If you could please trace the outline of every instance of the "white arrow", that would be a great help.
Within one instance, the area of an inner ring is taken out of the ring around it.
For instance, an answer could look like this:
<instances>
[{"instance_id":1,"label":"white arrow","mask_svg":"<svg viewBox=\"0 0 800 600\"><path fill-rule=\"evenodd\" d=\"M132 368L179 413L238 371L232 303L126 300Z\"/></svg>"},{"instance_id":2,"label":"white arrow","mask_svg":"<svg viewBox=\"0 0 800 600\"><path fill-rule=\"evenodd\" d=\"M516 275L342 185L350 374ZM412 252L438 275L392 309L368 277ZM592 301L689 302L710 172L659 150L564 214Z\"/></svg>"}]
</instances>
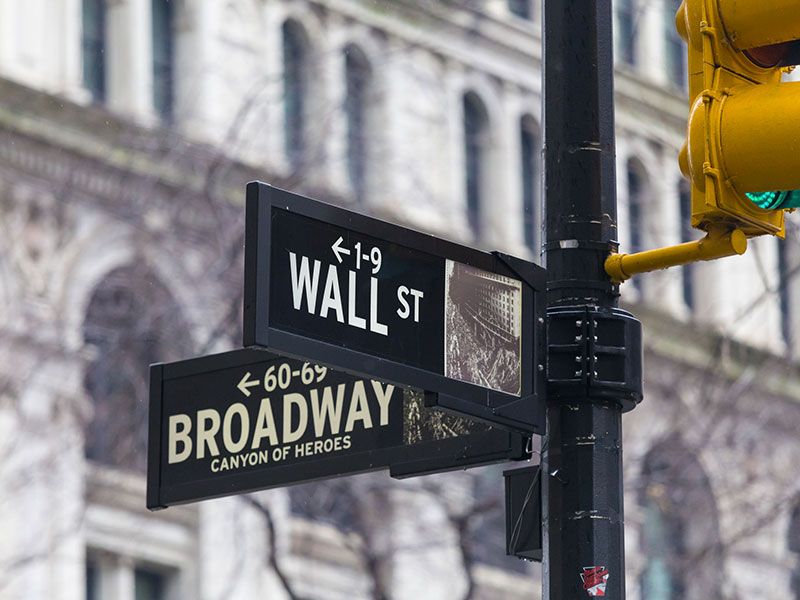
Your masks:
<instances>
[{"instance_id":1,"label":"white arrow","mask_svg":"<svg viewBox=\"0 0 800 600\"><path fill-rule=\"evenodd\" d=\"M247 397L248 397L252 394L247 388L257 385L261 382L258 380L247 381L250 375L250 372L247 372L243 377L237 386L242 393Z\"/></svg>"},{"instance_id":2,"label":"white arrow","mask_svg":"<svg viewBox=\"0 0 800 600\"><path fill-rule=\"evenodd\" d=\"M341 255L350 255L351 251L348 249L341 246L341 244L343 241L343 237L340 236L334 243L331 247L339 263L342 263L342 259Z\"/></svg>"}]
</instances>

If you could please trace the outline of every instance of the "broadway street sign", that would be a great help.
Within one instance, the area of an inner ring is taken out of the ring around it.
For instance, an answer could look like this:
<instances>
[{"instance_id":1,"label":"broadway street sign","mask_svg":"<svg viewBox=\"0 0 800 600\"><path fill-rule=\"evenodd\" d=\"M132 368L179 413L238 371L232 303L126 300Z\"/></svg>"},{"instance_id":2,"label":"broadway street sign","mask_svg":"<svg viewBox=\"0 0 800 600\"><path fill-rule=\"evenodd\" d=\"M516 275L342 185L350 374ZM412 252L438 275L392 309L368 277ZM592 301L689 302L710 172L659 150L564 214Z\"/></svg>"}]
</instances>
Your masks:
<instances>
[{"instance_id":1,"label":"broadway street sign","mask_svg":"<svg viewBox=\"0 0 800 600\"><path fill-rule=\"evenodd\" d=\"M532 263L497 253L486 253L255 182L247 186L245 261L244 346L260 346L283 354L332 366L352 373L426 391L426 403L512 429L544 434L545 347L544 328L545 270Z\"/></svg>"},{"instance_id":2,"label":"broadway street sign","mask_svg":"<svg viewBox=\"0 0 800 600\"><path fill-rule=\"evenodd\" d=\"M153 509L196 500L387 468L394 477L431 473L526 457L523 436L423 407L421 394L383 382L359 378L307 362L282 357L263 350L244 349L174 363L151 365L151 379L147 490L147 507Z\"/></svg>"}]
</instances>

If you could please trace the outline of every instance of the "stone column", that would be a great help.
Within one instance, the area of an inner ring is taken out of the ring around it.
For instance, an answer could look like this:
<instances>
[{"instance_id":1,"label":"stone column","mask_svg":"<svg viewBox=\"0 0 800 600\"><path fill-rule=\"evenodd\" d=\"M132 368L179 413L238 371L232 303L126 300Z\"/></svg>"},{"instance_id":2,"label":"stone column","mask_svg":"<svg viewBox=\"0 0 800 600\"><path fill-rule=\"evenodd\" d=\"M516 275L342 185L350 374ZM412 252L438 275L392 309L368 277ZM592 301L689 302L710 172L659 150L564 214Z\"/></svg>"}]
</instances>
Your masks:
<instances>
[{"instance_id":1,"label":"stone column","mask_svg":"<svg viewBox=\"0 0 800 600\"><path fill-rule=\"evenodd\" d=\"M120 556L110 556L98 561L99 575L99 596L105 600L135 600L135 578L134 565L132 559Z\"/></svg>"},{"instance_id":2,"label":"stone column","mask_svg":"<svg viewBox=\"0 0 800 600\"><path fill-rule=\"evenodd\" d=\"M464 108L463 103L464 91L464 73L463 66L455 61L446 59L444 78L444 84L448 100L445 117L447 124L447 169L450 175L442 209L443 214L452 215L452 232L459 237L466 238L471 236L466 216L466 190L465 181L466 175L464 141Z\"/></svg>"},{"instance_id":3,"label":"stone column","mask_svg":"<svg viewBox=\"0 0 800 600\"><path fill-rule=\"evenodd\" d=\"M264 103L269 107L265 115L266 125L263 130L265 154L271 168L281 174L288 175L290 169L285 140L283 53L283 32L282 28L287 16L281 4L269 3L265 6L264 19L265 26L263 52L260 60L262 68L264 87L262 94ZM316 128L308 121L312 111L306 110L305 126L306 157L311 159L310 169L316 167L312 157L316 151ZM317 40L310 39L307 57L312 68L317 60ZM309 105L317 96L316 86L320 80L315 76L310 76L309 97L305 100Z\"/></svg>"},{"instance_id":4,"label":"stone column","mask_svg":"<svg viewBox=\"0 0 800 600\"><path fill-rule=\"evenodd\" d=\"M55 93L61 93L72 99L80 100L85 98L82 87L82 6L80 0L51 0L49 9L53 15L51 22L54 29L52 33L52 55L54 59L54 71L52 79Z\"/></svg>"},{"instance_id":5,"label":"stone column","mask_svg":"<svg viewBox=\"0 0 800 600\"><path fill-rule=\"evenodd\" d=\"M114 110L140 121L151 122L155 120L153 104L152 28L151 5L150 0L109 0L107 7L107 33L109 42L106 47L107 65L108 104Z\"/></svg>"},{"instance_id":6,"label":"stone column","mask_svg":"<svg viewBox=\"0 0 800 600\"><path fill-rule=\"evenodd\" d=\"M174 91L175 113L177 120L176 125L187 135L198 141L212 143L218 140L213 135L213 83L209 76L211 47L213 35L213 24L218 3L199 0L186 0L176 13L174 54L177 59L176 75L177 79Z\"/></svg>"},{"instance_id":7,"label":"stone column","mask_svg":"<svg viewBox=\"0 0 800 600\"><path fill-rule=\"evenodd\" d=\"M346 93L346 64L344 50L347 41L346 34L346 25L343 19L333 14L329 16L330 22L325 37L317 51L320 58L319 96L323 101L318 105L315 120L318 125L318 143L324 147L324 156L319 171L324 173L325 181L314 182L328 185L333 193L352 199L350 182L348 178L347 159L347 123L345 111Z\"/></svg>"}]
</instances>

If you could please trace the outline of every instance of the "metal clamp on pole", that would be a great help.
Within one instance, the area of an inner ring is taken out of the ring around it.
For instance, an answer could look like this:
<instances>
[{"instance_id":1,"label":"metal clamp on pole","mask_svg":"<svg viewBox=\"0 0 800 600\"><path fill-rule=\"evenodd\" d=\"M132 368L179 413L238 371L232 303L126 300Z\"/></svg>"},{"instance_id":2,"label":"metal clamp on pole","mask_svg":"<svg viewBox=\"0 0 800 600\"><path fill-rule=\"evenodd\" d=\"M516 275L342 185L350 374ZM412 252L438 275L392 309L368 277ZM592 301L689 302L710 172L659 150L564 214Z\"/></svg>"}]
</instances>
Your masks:
<instances>
[{"instance_id":1,"label":"metal clamp on pole","mask_svg":"<svg viewBox=\"0 0 800 600\"><path fill-rule=\"evenodd\" d=\"M614 283L621 283L636 274L643 273L704 260L712 260L729 256L743 254L747 248L747 238L740 229L731 229L723 225L710 227L705 237L699 240L659 249L632 254L611 254L605 261L605 269Z\"/></svg>"},{"instance_id":2,"label":"metal clamp on pole","mask_svg":"<svg viewBox=\"0 0 800 600\"><path fill-rule=\"evenodd\" d=\"M643 365L642 324L629 313L614 307L569 306L553 308L548 311L548 400L568 402L607 399L619 404L623 412L631 411L643 398Z\"/></svg>"}]
</instances>

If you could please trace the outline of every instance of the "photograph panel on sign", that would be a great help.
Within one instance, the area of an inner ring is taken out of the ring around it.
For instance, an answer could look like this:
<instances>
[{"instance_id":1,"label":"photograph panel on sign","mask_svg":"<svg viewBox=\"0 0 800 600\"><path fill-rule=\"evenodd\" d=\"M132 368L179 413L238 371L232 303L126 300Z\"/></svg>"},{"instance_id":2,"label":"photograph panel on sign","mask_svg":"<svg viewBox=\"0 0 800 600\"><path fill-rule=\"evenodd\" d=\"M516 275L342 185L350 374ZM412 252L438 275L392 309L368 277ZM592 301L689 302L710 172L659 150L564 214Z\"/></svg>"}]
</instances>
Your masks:
<instances>
[{"instance_id":1,"label":"photograph panel on sign","mask_svg":"<svg viewBox=\"0 0 800 600\"><path fill-rule=\"evenodd\" d=\"M518 280L447 259L445 266L445 376L518 396L521 392L522 353L521 340L522 285Z\"/></svg>"}]
</instances>

